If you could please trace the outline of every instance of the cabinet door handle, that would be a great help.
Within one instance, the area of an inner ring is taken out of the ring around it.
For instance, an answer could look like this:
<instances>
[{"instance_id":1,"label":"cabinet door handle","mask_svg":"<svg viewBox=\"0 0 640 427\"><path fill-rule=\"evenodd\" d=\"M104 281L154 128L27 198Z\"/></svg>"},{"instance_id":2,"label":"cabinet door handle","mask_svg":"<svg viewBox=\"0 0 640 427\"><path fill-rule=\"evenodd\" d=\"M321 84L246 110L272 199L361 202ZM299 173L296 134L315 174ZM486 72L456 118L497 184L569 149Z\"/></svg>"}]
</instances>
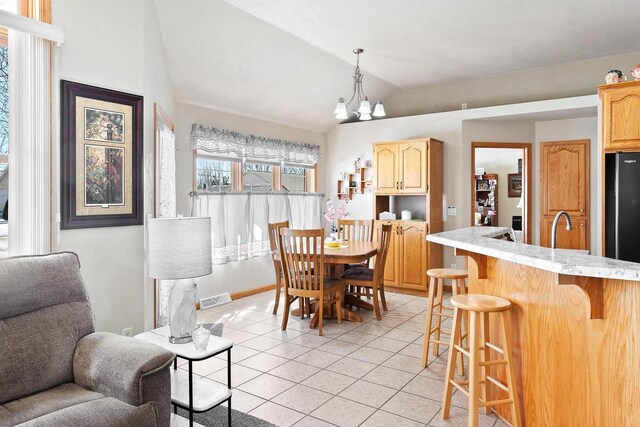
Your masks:
<instances>
[{"instance_id":1,"label":"cabinet door handle","mask_svg":"<svg viewBox=\"0 0 640 427\"><path fill-rule=\"evenodd\" d=\"M396 181L396 189L399 190L399 181Z\"/></svg>"},{"instance_id":2,"label":"cabinet door handle","mask_svg":"<svg viewBox=\"0 0 640 427\"><path fill-rule=\"evenodd\" d=\"M403 185L401 180L400 183L400 189L403 189Z\"/></svg>"}]
</instances>

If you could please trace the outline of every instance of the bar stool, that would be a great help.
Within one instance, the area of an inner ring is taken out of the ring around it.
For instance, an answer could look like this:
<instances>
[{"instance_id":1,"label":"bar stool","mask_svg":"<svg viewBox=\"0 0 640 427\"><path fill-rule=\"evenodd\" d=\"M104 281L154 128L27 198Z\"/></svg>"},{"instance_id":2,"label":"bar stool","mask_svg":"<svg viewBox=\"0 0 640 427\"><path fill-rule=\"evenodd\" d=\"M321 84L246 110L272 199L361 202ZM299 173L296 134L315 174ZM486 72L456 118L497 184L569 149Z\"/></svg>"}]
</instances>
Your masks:
<instances>
[{"instance_id":1,"label":"bar stool","mask_svg":"<svg viewBox=\"0 0 640 427\"><path fill-rule=\"evenodd\" d=\"M452 307L443 304L443 292L444 280L452 280L452 291L453 295L466 294L467 290L465 279L469 276L466 270L437 268L428 270L426 275L430 277L429 296L429 305L427 310L422 357L422 366L424 369L427 365L430 343L434 343L433 350L433 355L437 357L439 354L439 344L448 345L448 341L440 341L441 334L449 336L452 334L442 330L442 323L443 317L448 318L453 318L453 314L443 313L443 310L453 311ZM464 374L464 368L462 356L460 356L460 375ZM432 317L437 315L436 326L433 325ZM461 340L465 338L467 334L462 334Z\"/></svg>"},{"instance_id":2,"label":"bar stool","mask_svg":"<svg viewBox=\"0 0 640 427\"><path fill-rule=\"evenodd\" d=\"M508 313L511 307L511 302L505 299L489 295L467 294L452 296L451 301L454 308L453 333L451 337L447 368L447 375L444 390L442 416L446 421L449 417L452 389L453 385L469 397L469 427L477 427L479 408L484 407L485 413L489 413L491 406L511 404L511 425L517 427L522 425L520 416L518 392L515 388L515 372L511 357L511 328L508 317ZM468 381L455 381L454 376L455 367L453 363L458 353L469 357L469 374ZM499 317L503 349L489 341L489 313L496 313ZM469 347L465 349L459 344L461 335L461 321L465 312L469 314L469 333L468 337ZM491 366L505 365L506 385L491 375ZM508 398L498 398L498 389L495 394L496 400L489 400L492 396L490 385L495 386L507 394ZM490 360L490 349L500 354L504 358L497 360Z\"/></svg>"}]
</instances>

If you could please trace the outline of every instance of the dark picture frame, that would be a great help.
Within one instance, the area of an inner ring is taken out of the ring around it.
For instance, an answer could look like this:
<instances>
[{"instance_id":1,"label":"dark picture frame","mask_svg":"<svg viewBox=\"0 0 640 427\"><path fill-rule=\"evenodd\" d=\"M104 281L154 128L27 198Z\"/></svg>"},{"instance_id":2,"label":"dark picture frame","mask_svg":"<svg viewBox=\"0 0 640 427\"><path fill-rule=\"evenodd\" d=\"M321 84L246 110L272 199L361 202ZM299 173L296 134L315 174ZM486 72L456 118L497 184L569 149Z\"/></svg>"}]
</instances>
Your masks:
<instances>
[{"instance_id":1,"label":"dark picture frame","mask_svg":"<svg viewBox=\"0 0 640 427\"><path fill-rule=\"evenodd\" d=\"M74 229L139 225L143 224L143 96L101 88L61 79L61 229Z\"/></svg>"},{"instance_id":2,"label":"dark picture frame","mask_svg":"<svg viewBox=\"0 0 640 427\"><path fill-rule=\"evenodd\" d=\"M513 174L508 174L508 198L517 198L521 197L522 193L522 187L523 183L522 178L522 173L517 173Z\"/></svg>"}]
</instances>

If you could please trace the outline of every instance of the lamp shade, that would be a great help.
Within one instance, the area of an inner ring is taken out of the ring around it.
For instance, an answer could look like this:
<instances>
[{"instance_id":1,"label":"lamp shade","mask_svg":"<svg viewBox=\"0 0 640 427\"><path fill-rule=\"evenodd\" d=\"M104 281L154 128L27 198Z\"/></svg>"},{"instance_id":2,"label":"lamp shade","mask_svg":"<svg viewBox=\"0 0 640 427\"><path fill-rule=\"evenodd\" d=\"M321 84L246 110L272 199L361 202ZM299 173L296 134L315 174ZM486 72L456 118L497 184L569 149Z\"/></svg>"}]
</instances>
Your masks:
<instances>
[{"instance_id":1,"label":"lamp shade","mask_svg":"<svg viewBox=\"0 0 640 427\"><path fill-rule=\"evenodd\" d=\"M198 277L211 274L212 270L211 218L198 217L184 217L182 218L154 218L149 221L148 230L148 241L149 253L148 257L149 277L157 279L181 279Z\"/></svg>"},{"instance_id":2,"label":"lamp shade","mask_svg":"<svg viewBox=\"0 0 640 427\"><path fill-rule=\"evenodd\" d=\"M359 113L364 114L371 114L371 106L367 98L365 98L361 103L359 108L358 111Z\"/></svg>"},{"instance_id":3,"label":"lamp shade","mask_svg":"<svg viewBox=\"0 0 640 427\"><path fill-rule=\"evenodd\" d=\"M375 104L373 114L371 114L375 117L385 117L386 115L386 111L385 113L384 107L381 101L377 101Z\"/></svg>"}]
</instances>

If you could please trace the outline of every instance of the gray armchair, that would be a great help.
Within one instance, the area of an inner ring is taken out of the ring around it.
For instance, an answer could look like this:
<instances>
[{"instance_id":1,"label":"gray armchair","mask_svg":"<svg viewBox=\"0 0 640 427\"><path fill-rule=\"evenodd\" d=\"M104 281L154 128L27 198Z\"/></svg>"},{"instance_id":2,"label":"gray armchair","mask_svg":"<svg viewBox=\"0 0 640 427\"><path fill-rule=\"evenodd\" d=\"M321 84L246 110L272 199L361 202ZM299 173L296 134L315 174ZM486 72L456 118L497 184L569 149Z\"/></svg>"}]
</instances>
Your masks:
<instances>
[{"instance_id":1,"label":"gray armchair","mask_svg":"<svg viewBox=\"0 0 640 427\"><path fill-rule=\"evenodd\" d=\"M152 344L114 334L94 332L93 314L82 279L77 256L71 252L46 255L9 258L0 261L0 427L19 425L28 426L169 426L171 413L170 367L174 357L172 353Z\"/></svg>"}]
</instances>

